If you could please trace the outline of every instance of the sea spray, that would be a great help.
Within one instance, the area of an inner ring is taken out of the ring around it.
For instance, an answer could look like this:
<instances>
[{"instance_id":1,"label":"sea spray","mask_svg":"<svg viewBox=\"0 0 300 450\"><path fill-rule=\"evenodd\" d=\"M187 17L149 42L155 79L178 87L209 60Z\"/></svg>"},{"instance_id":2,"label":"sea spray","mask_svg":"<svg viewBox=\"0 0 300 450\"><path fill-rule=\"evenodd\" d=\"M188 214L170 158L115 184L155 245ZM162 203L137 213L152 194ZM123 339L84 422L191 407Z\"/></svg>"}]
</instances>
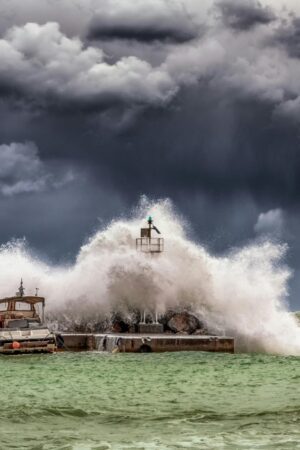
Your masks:
<instances>
[{"instance_id":1,"label":"sea spray","mask_svg":"<svg viewBox=\"0 0 300 450\"><path fill-rule=\"evenodd\" d=\"M76 322L84 320L104 321L114 312L130 315L134 311L143 309L156 310L161 314L170 309L188 309L193 311L212 332L232 335L237 338L237 348L242 351L260 351L287 354L300 354L300 329L288 310L286 302L288 293L287 289L290 272L283 262L287 247L266 241L232 251L223 257L212 257L204 247L189 240L186 235L186 227L175 213L169 200L150 203L144 200L129 220L118 220L113 222L104 230L98 232L81 248L74 264L63 267L53 267L40 261L31 254L23 241L16 241L0 247L0 297L14 294L19 279L23 276L27 294L34 293L36 287L40 287L40 294L47 297L48 316L71 328ZM147 214L152 214L165 240L165 253L153 257L136 251L135 240Z\"/></svg>"}]
</instances>

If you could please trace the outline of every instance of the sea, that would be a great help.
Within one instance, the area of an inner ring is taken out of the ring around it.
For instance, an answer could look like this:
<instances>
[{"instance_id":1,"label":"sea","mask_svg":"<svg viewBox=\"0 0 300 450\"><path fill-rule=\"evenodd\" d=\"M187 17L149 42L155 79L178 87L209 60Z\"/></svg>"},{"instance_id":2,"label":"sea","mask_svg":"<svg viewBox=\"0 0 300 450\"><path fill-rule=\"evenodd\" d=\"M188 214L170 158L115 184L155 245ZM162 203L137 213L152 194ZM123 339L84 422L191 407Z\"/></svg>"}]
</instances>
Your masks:
<instances>
[{"instance_id":1,"label":"sea","mask_svg":"<svg viewBox=\"0 0 300 450\"><path fill-rule=\"evenodd\" d=\"M0 392L0 450L114 450L237 449L300 449L300 358L295 356L276 356L264 354L219 354L196 352L149 354L110 354L98 352L87 352L77 353L68 352L49 355L0 356L1 387Z\"/></svg>"}]
</instances>

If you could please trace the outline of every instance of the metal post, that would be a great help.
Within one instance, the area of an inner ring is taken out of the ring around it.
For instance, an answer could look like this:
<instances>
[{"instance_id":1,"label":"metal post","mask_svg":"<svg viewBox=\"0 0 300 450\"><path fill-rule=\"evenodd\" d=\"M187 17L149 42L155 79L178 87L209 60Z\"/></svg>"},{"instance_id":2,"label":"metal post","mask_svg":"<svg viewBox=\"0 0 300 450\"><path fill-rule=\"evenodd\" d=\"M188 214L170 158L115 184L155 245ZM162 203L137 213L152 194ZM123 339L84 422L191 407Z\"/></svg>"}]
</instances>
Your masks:
<instances>
[{"instance_id":1,"label":"metal post","mask_svg":"<svg viewBox=\"0 0 300 450\"><path fill-rule=\"evenodd\" d=\"M151 238L152 222L152 218L153 217L149 216L148 221L149 232L148 239L148 249L151 253Z\"/></svg>"},{"instance_id":2,"label":"metal post","mask_svg":"<svg viewBox=\"0 0 300 450\"><path fill-rule=\"evenodd\" d=\"M148 225L148 229L143 227L141 230L141 236L140 240L141 242L141 246L140 250L146 254L150 255L150 258L154 257L156 253L161 253L163 250L163 239L157 237L157 244L155 240L152 244L152 230L159 234L161 234L159 230L154 226L152 217L150 215L147 221ZM158 312L156 308L154 310L152 309L148 312L151 316L151 323L158 324ZM146 309L141 311L141 323L146 323ZM136 245L138 250L138 239L136 239Z\"/></svg>"}]
</instances>

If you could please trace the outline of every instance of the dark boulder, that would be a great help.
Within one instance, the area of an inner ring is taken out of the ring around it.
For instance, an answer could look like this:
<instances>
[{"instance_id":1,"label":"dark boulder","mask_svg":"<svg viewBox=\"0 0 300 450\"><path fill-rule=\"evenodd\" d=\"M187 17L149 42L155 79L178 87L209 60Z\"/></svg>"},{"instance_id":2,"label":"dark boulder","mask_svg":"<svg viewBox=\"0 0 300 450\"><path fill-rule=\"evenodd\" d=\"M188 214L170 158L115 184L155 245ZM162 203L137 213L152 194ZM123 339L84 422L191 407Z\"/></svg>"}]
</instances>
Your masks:
<instances>
[{"instance_id":1,"label":"dark boulder","mask_svg":"<svg viewBox=\"0 0 300 450\"><path fill-rule=\"evenodd\" d=\"M121 319L116 319L112 321L111 331L114 333L125 333L129 331L129 324L124 321Z\"/></svg>"},{"instance_id":2,"label":"dark boulder","mask_svg":"<svg viewBox=\"0 0 300 450\"><path fill-rule=\"evenodd\" d=\"M184 333L191 334L195 332L196 330L201 329L201 325L198 319L193 315L188 312L181 312L179 313L174 313L167 323L167 327L172 331L176 333Z\"/></svg>"}]
</instances>

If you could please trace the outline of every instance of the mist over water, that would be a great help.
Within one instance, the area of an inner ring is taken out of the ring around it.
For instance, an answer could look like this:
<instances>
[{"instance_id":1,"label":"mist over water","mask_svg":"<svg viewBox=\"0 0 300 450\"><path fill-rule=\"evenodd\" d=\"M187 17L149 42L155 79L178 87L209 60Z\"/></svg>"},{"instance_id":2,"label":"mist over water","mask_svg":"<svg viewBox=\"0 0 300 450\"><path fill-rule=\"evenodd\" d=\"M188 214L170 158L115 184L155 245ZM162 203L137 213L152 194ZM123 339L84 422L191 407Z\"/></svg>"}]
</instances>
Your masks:
<instances>
[{"instance_id":1,"label":"mist over water","mask_svg":"<svg viewBox=\"0 0 300 450\"><path fill-rule=\"evenodd\" d=\"M288 310L288 283L291 273L284 263L286 246L270 242L256 243L240 249L233 250L224 257L214 257L203 247L187 238L186 225L175 213L170 201L150 202L143 198L139 206L128 220L122 219L114 221L104 230L97 232L80 250L73 266L55 267L45 263L34 256L23 242L12 242L0 247L0 297L13 295L22 276L27 294L35 293L35 288L40 287L39 294L46 297L48 311L52 317L72 321L81 319L96 320L110 315L114 310L129 316L134 309L157 309L160 313L176 308L192 310L205 324L211 332L236 336L238 350L300 355L300 328ZM145 219L150 213L165 239L165 250L163 254L152 257L136 251L135 240L139 235L140 228L145 225Z\"/></svg>"}]
</instances>

